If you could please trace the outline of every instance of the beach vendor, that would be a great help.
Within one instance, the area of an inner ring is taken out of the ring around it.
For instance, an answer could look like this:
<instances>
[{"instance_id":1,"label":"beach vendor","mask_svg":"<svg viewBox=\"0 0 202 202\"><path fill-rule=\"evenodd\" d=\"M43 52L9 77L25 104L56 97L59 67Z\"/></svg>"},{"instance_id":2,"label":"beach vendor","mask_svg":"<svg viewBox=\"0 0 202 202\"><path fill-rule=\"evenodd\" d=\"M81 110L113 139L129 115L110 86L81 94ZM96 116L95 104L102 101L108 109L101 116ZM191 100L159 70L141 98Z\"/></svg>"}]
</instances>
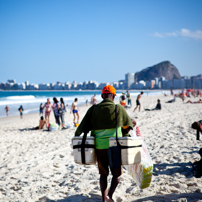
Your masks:
<instances>
[{"instance_id":1,"label":"beach vendor","mask_svg":"<svg viewBox=\"0 0 202 202\"><path fill-rule=\"evenodd\" d=\"M95 137L95 144L99 171L100 177L100 186L102 197L102 202L113 202L112 196L116 188L120 181L120 177L122 173L122 166L116 169L112 169L111 172L113 177L112 178L111 185L107 194L107 179L109 172L109 160L108 156L109 140L110 137L116 137L116 117L114 99L116 95L114 87L109 85L104 87L102 91L102 95L103 101L96 105L90 107L76 131L74 136L79 136L86 130L91 131L91 135ZM117 107L117 129L119 137L128 135L128 131L133 128L133 124L124 107L118 104Z\"/></svg>"}]
</instances>

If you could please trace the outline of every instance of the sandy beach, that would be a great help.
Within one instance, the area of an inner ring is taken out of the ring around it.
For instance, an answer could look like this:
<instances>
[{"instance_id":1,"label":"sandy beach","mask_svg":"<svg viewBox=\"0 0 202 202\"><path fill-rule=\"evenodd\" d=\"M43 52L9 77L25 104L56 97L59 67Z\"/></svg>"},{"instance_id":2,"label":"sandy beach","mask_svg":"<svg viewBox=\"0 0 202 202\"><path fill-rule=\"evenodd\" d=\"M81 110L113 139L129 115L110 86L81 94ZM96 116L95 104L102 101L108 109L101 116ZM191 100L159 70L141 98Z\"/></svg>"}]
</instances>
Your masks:
<instances>
[{"instance_id":1,"label":"sandy beach","mask_svg":"<svg viewBox=\"0 0 202 202\"><path fill-rule=\"evenodd\" d=\"M73 157L73 151L70 145L76 128L74 127L64 130L50 132L45 130L38 131L23 130L25 129L37 126L39 121L39 114L27 114L20 120L20 116L4 118L0 118L0 201L18 201L22 202L29 201L39 201L80 202L84 201L89 202L101 202L101 195L99 185L99 177L97 166L86 166L75 164ZM202 136L200 141L196 141L196 131L190 128L192 122L202 120L202 104L185 104L178 97L175 103L164 103L174 97L161 95L149 96L144 95L141 99L142 108L140 112L132 113L135 106L135 99L132 100L133 107L127 110L130 117L136 120L146 143L154 164L154 168L151 186L142 190L138 187L133 179L125 169L120 183L113 197L116 202L140 202L145 201L149 202L153 201L157 202L166 201L193 202L202 201L202 178L195 178L191 171L192 168L191 163L200 159L198 152L202 145ZM155 108L158 97L161 101L162 107L162 111L144 111L145 108ZM73 124L73 115L68 111L65 116L66 121ZM80 120L85 114L89 105L80 107ZM54 122L53 112L51 115L51 122ZM200 98L191 98L192 101L196 101ZM109 176L109 183L112 177Z\"/></svg>"}]
</instances>

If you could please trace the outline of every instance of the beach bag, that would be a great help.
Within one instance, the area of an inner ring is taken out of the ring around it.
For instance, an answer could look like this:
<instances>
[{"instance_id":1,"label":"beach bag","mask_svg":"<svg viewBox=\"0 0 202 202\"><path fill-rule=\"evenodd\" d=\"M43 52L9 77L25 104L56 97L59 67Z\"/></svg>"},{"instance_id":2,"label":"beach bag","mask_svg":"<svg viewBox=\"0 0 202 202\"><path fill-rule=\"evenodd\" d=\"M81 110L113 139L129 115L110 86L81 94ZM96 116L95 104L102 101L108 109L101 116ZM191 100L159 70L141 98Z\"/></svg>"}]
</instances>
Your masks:
<instances>
[{"instance_id":1,"label":"beach bag","mask_svg":"<svg viewBox=\"0 0 202 202\"><path fill-rule=\"evenodd\" d=\"M109 139L110 143L110 146L108 150L109 162L110 168L113 169L118 168L122 165L129 164L133 164L136 160L136 163L140 163L141 161L141 152L140 148L142 147L142 144L135 144L136 140L129 137L127 141L127 137L118 138L117 127L117 105L115 105L116 123L116 142L113 137ZM135 153L132 156L134 156L132 160L132 162L130 159L131 155L129 156L131 148ZM139 150L137 153L132 149L136 149L134 148L139 148ZM129 145L126 144L129 142L131 142L132 140L133 144ZM139 157L137 158L136 159L136 154ZM121 140L121 145L120 143Z\"/></svg>"},{"instance_id":2,"label":"beach bag","mask_svg":"<svg viewBox=\"0 0 202 202\"><path fill-rule=\"evenodd\" d=\"M61 115L63 112L63 110L60 106L58 109L58 113Z\"/></svg>"},{"instance_id":3,"label":"beach bag","mask_svg":"<svg viewBox=\"0 0 202 202\"><path fill-rule=\"evenodd\" d=\"M87 135L90 129L90 125L89 127L89 130L84 131L84 133L83 137L74 137L72 140L73 144L74 162L79 164L88 165L95 165L97 161L95 150L95 140L93 136L87 137ZM92 113L95 106L94 104L92 107L91 115L90 113L90 118L91 120Z\"/></svg>"},{"instance_id":4,"label":"beach bag","mask_svg":"<svg viewBox=\"0 0 202 202\"><path fill-rule=\"evenodd\" d=\"M59 129L59 125L56 123L50 123L48 129L50 131L57 131Z\"/></svg>"}]
</instances>

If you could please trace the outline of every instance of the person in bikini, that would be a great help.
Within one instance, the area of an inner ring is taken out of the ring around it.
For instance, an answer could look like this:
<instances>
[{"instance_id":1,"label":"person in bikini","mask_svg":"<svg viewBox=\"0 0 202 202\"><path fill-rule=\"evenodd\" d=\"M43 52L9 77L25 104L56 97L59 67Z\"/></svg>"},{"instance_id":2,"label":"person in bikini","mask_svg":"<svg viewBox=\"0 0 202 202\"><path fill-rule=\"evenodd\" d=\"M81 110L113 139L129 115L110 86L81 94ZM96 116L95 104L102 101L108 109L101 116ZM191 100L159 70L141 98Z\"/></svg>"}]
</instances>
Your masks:
<instances>
[{"instance_id":1,"label":"person in bikini","mask_svg":"<svg viewBox=\"0 0 202 202\"><path fill-rule=\"evenodd\" d=\"M71 114L71 110L72 111L74 118L73 117L73 122L76 126L76 122L78 125L79 121L79 116L77 104L78 99L76 97L73 103L72 102L72 107L70 112ZM76 115L77 117L77 123L76 120Z\"/></svg>"},{"instance_id":2,"label":"person in bikini","mask_svg":"<svg viewBox=\"0 0 202 202\"><path fill-rule=\"evenodd\" d=\"M39 122L39 126L29 129L26 130L40 130L44 128L44 126L45 124L48 129L48 124L46 118L45 121L43 116L42 115Z\"/></svg>"},{"instance_id":3,"label":"person in bikini","mask_svg":"<svg viewBox=\"0 0 202 202\"><path fill-rule=\"evenodd\" d=\"M43 109L45 108L45 119L47 120L47 124L51 123L50 122L50 117L52 106L52 105L49 98L48 98L46 103L44 104Z\"/></svg>"},{"instance_id":4,"label":"person in bikini","mask_svg":"<svg viewBox=\"0 0 202 202\"><path fill-rule=\"evenodd\" d=\"M185 103L192 103L193 104L202 103L202 100L200 99L197 101L193 101L189 100Z\"/></svg>"}]
</instances>

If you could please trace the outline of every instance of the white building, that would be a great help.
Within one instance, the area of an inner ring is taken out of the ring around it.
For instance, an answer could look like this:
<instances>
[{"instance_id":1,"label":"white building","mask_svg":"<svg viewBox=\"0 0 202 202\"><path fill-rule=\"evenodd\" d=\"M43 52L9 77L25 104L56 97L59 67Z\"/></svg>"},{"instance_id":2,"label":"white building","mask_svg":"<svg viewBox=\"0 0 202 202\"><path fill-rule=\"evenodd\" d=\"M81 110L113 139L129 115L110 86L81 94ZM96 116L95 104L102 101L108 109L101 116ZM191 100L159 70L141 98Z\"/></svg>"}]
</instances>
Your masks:
<instances>
[{"instance_id":1,"label":"white building","mask_svg":"<svg viewBox=\"0 0 202 202\"><path fill-rule=\"evenodd\" d=\"M133 84L135 80L134 79L134 73L129 73L125 74L125 87L126 89L130 89L132 84Z\"/></svg>"},{"instance_id":2,"label":"white building","mask_svg":"<svg viewBox=\"0 0 202 202\"><path fill-rule=\"evenodd\" d=\"M38 86L39 90L49 90L50 88L50 84L48 83L49 84L47 84L43 83L39 84L39 88Z\"/></svg>"}]
</instances>

